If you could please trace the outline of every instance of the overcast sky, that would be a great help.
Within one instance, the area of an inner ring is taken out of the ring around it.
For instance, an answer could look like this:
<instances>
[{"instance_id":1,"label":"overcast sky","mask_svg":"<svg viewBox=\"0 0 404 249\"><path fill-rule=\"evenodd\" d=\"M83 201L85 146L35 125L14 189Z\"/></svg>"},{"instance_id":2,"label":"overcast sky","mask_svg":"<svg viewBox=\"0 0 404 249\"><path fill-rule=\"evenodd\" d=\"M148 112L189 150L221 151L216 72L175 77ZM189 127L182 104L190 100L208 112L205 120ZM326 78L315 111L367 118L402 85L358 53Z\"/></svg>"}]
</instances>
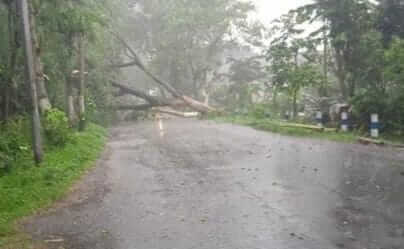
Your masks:
<instances>
[{"instance_id":1,"label":"overcast sky","mask_svg":"<svg viewBox=\"0 0 404 249\"><path fill-rule=\"evenodd\" d=\"M290 10L301 6L311 2L311 0L250 0L256 5L257 9L257 16L264 24L269 25L271 21L272 21L282 15L287 13Z\"/></svg>"}]
</instances>

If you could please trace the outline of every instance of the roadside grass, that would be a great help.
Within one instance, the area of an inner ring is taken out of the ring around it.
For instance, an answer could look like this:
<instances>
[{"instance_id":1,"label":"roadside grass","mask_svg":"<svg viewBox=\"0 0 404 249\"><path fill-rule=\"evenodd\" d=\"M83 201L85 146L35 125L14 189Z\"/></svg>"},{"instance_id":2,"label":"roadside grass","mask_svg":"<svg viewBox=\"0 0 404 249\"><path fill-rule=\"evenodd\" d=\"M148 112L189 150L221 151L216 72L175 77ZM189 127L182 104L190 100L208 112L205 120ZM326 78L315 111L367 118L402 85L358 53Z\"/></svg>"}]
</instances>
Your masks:
<instances>
[{"instance_id":1,"label":"roadside grass","mask_svg":"<svg viewBox=\"0 0 404 249\"><path fill-rule=\"evenodd\" d=\"M18 238L25 237L16 230L16 221L21 218L32 214L38 209L49 206L50 204L59 199L67 192L72 183L76 180L87 170L92 166L102 151L104 147L106 139L106 130L98 125L90 124L85 132L81 133L75 133L68 143L62 147L52 147L47 149L44 162L37 168L30 158L22 157L17 160L17 165L24 165L20 167L16 167L4 176L0 176L0 248L13 248L7 246ZM26 248L19 244L18 248Z\"/></svg>"},{"instance_id":2,"label":"roadside grass","mask_svg":"<svg viewBox=\"0 0 404 249\"><path fill-rule=\"evenodd\" d=\"M360 135L352 132L343 133L341 132L321 132L313 130L296 127L287 127L281 126L282 122L270 119L258 119L253 117L247 116L243 116L239 115L237 116L222 116L208 117L211 119L215 120L219 122L223 122L249 126L259 130L267 131L280 134L289 136L306 137L328 140L347 143L355 143Z\"/></svg>"},{"instance_id":3,"label":"roadside grass","mask_svg":"<svg viewBox=\"0 0 404 249\"><path fill-rule=\"evenodd\" d=\"M321 132L313 130L296 127L286 127L281 125L286 123L271 119L258 119L254 117L246 115L218 115L216 116L210 116L206 118L219 122L223 122L237 124L252 127L258 130L262 130L289 136L304 137L308 137L313 138L333 141L347 143L357 143L359 137L367 137L368 135L361 132ZM404 137L400 135L382 134L378 141L382 142L383 144L395 147L404 147Z\"/></svg>"}]
</instances>

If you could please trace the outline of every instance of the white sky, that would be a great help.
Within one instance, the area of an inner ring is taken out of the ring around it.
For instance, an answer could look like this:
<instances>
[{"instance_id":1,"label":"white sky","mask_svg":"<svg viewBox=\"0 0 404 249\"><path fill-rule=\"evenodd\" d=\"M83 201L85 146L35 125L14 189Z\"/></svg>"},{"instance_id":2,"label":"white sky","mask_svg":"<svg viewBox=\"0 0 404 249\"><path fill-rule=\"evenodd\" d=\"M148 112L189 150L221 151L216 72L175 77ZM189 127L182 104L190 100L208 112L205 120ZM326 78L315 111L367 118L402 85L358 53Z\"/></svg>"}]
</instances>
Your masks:
<instances>
[{"instance_id":1,"label":"white sky","mask_svg":"<svg viewBox=\"0 0 404 249\"><path fill-rule=\"evenodd\" d=\"M269 25L273 20L288 12L289 10L302 6L311 2L313 1L311 0L250 0L256 5L257 9L257 18L262 21L265 25Z\"/></svg>"}]
</instances>

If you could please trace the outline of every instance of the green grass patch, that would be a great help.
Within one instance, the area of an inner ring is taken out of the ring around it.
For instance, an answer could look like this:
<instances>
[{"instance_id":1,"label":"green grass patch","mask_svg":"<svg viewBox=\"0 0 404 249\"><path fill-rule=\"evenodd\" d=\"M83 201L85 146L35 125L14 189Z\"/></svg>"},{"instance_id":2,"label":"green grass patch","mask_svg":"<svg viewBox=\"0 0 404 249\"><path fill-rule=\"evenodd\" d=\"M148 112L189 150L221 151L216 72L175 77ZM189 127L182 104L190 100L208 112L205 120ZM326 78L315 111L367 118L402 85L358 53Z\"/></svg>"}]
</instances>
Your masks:
<instances>
[{"instance_id":1,"label":"green grass patch","mask_svg":"<svg viewBox=\"0 0 404 249\"><path fill-rule=\"evenodd\" d=\"M19 218L33 214L38 209L49 205L63 196L75 180L76 180L88 169L93 165L103 149L106 139L106 130L98 125L90 124L85 132L74 134L67 144L61 147L52 147L47 149L44 162L37 168L32 161L32 158L26 157L17 158L16 165L12 170L3 176L0 176L0 249L6 243L7 239L16 235L15 223ZM24 165L19 168L18 165Z\"/></svg>"},{"instance_id":2,"label":"green grass patch","mask_svg":"<svg viewBox=\"0 0 404 249\"><path fill-rule=\"evenodd\" d=\"M356 142L359 135L351 132L346 133L338 132L321 132L313 130L296 127L282 127L282 122L270 119L258 119L253 117L245 116L216 116L211 119L221 122L225 122L248 126L252 127L258 130L268 131L270 132L277 133L290 136L307 137L335 141L339 142L352 143Z\"/></svg>"}]
</instances>

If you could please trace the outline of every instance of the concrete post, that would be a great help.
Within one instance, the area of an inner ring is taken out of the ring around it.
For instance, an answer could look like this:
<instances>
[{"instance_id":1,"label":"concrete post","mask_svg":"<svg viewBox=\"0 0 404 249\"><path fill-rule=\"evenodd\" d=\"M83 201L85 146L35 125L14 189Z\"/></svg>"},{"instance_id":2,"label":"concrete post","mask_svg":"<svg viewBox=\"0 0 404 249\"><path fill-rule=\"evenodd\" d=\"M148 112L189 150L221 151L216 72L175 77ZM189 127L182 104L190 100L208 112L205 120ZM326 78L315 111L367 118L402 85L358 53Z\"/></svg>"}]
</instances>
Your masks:
<instances>
[{"instance_id":1,"label":"concrete post","mask_svg":"<svg viewBox=\"0 0 404 249\"><path fill-rule=\"evenodd\" d=\"M378 138L379 136L379 130L380 126L379 119L379 115L377 114L371 114L371 126L370 124L371 132L371 137Z\"/></svg>"},{"instance_id":2,"label":"concrete post","mask_svg":"<svg viewBox=\"0 0 404 249\"><path fill-rule=\"evenodd\" d=\"M323 113L320 111L319 110L316 114L316 118L317 124L319 127L323 127Z\"/></svg>"},{"instance_id":3,"label":"concrete post","mask_svg":"<svg viewBox=\"0 0 404 249\"><path fill-rule=\"evenodd\" d=\"M344 132L348 132L349 128L348 113L346 112L342 112L341 115L341 130Z\"/></svg>"}]
</instances>

